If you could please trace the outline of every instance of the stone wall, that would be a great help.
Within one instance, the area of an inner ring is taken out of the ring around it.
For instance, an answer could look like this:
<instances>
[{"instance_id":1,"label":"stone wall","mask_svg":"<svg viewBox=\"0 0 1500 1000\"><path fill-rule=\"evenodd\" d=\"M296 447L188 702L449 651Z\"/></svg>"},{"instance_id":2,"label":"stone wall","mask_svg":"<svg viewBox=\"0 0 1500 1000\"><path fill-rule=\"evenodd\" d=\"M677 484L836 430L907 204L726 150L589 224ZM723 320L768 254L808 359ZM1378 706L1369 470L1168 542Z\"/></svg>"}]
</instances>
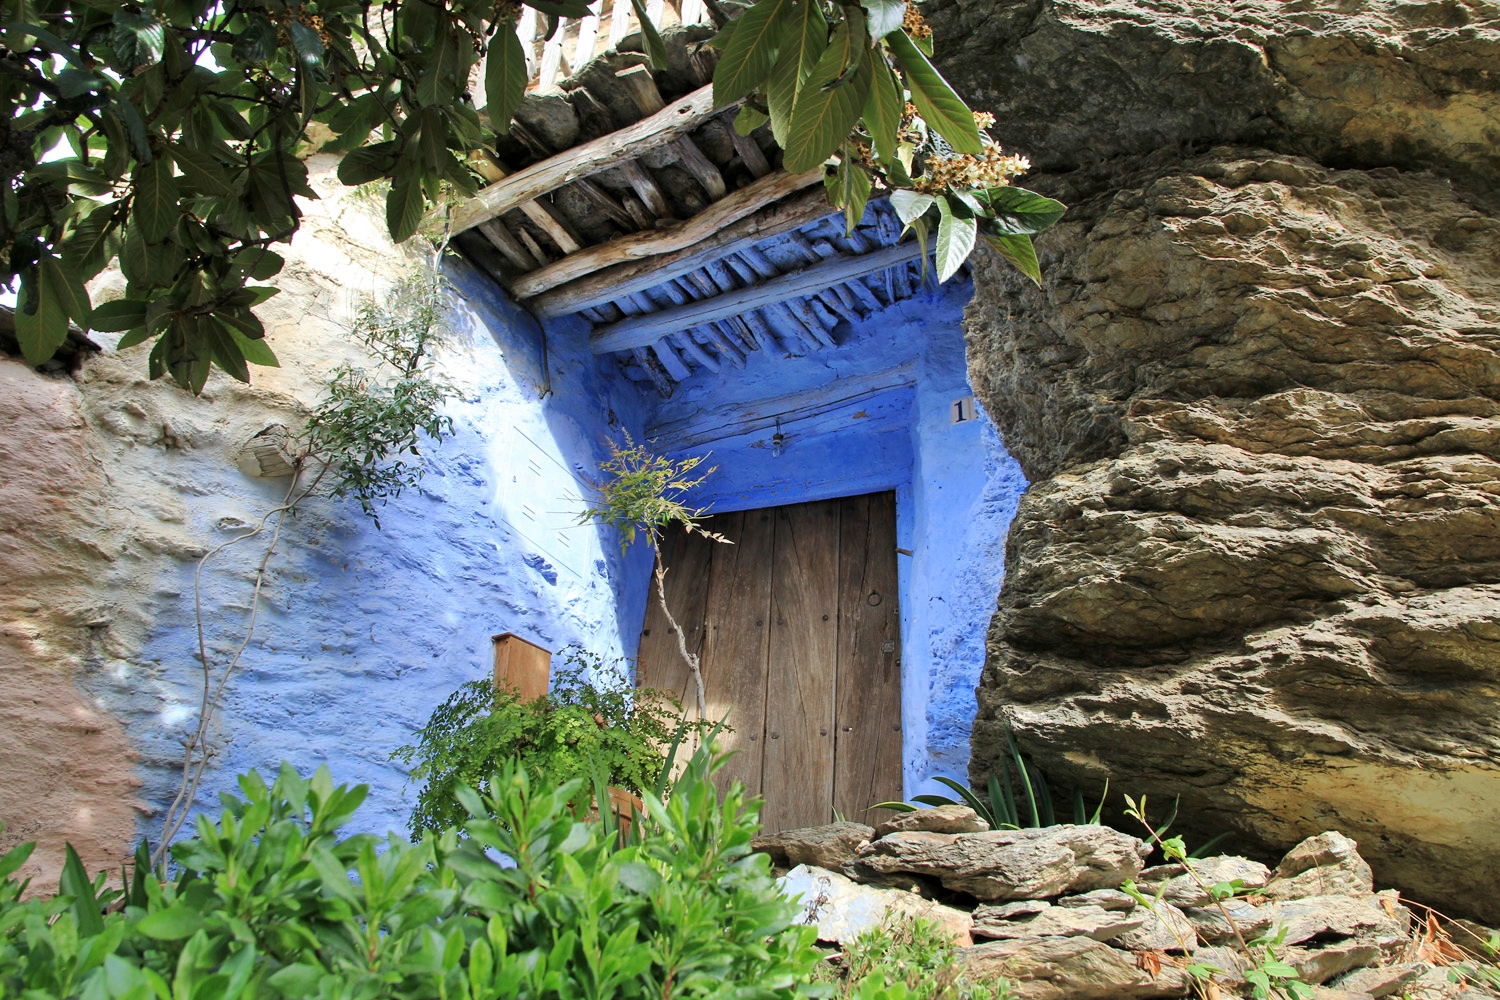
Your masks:
<instances>
[{"instance_id":1,"label":"stone wall","mask_svg":"<svg viewBox=\"0 0 1500 1000\"><path fill-rule=\"evenodd\" d=\"M369 364L351 334L360 308L414 265L386 236L379 203L336 182L332 157L311 162L321 201L311 203L278 282L284 291L257 309L282 367L254 370L250 387L216 373L196 399L168 381L148 381L144 347L95 355L72 377L39 375L15 360L0 364L0 796L0 852L22 839L41 841L25 873L55 881L65 838L78 848L89 870L117 870L140 836L160 837L160 814L176 792L184 739L196 723L200 689L193 579L198 557L258 521L286 495L289 479L246 475L241 448L269 425L298 428L337 363ZM360 822L376 833L404 829L414 794L404 768L389 758L452 690L491 671L490 636L510 630L556 651L575 642L609 659L632 655L646 596L644 552L623 559L614 534L574 528L588 561L564 566L547 543L516 528L506 491L521 434L534 443L548 472L532 500L548 515L564 510L578 471L592 472L621 428L639 436L645 417L638 394L601 373L583 347L587 329L566 326L550 331L552 355L545 363L540 328L499 294L490 279L456 263L448 272L457 294L437 364L460 392L447 408L456 433L440 446L423 445L426 479L380 512L379 528L352 502L314 494L288 522L267 579L257 629L210 736L215 755L198 797L207 808L249 767L272 773L284 758L307 770L327 762L340 781L373 786ZM251 540L215 556L202 575L209 655L220 665L243 632L256 564L265 545ZM95 298L119 293L106 275Z\"/></svg>"},{"instance_id":2,"label":"stone wall","mask_svg":"<svg viewBox=\"0 0 1500 1000\"><path fill-rule=\"evenodd\" d=\"M974 734L974 776L993 768L1009 727L1055 782L1182 797L1181 828L1197 837L1232 829L1244 849L1267 856L1325 828L1356 838L1380 881L1462 914L1500 918L1494 894L1472 890L1500 882L1500 274L1494 150L1500 112L1500 10L1482 2L1290 4L1000 2L978 9L941 4L934 18L947 72L1042 169L1027 183L1071 203L1068 218L1039 242L1045 280L1038 290L986 255L966 323L974 384L1032 485L1013 524Z\"/></svg>"}]
</instances>

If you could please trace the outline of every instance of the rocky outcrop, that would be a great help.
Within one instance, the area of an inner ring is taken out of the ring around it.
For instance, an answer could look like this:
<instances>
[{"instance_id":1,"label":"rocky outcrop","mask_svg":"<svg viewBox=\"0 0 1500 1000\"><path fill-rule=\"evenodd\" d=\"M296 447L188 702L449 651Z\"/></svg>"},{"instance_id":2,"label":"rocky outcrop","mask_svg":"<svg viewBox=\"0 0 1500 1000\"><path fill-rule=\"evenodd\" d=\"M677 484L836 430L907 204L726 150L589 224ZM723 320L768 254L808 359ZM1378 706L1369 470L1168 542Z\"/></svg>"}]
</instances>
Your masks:
<instances>
[{"instance_id":1,"label":"rocky outcrop","mask_svg":"<svg viewBox=\"0 0 1500 1000\"><path fill-rule=\"evenodd\" d=\"M1065 221L1038 241L1045 279L1038 290L986 253L976 258L976 293L966 321L973 386L1032 483L1013 524L973 737L973 777L996 770L1009 730L1057 786L1114 787L1182 798L1178 829L1195 838L1233 829L1244 852L1266 862L1304 837L1335 826L1360 842L1377 878L1460 914L1500 919L1500 900L1471 888L1500 882L1500 310L1500 230L1495 198L1500 9L1477 2L1308 4L1027 0L983 5L933 5L945 70L975 103L997 111L1001 138L1043 168L1026 182L1071 204Z\"/></svg>"},{"instance_id":2,"label":"rocky outcrop","mask_svg":"<svg viewBox=\"0 0 1500 1000\"><path fill-rule=\"evenodd\" d=\"M935 28L942 70L973 106L998 113L992 134L1006 146L1028 154L1041 171L1072 170L1127 155L1232 142L1300 154L1337 166L1431 167L1488 186L1500 171L1500 9L1486 0L1308 2L1197 0L993 0L985 3L933 0L922 8Z\"/></svg>"}]
</instances>

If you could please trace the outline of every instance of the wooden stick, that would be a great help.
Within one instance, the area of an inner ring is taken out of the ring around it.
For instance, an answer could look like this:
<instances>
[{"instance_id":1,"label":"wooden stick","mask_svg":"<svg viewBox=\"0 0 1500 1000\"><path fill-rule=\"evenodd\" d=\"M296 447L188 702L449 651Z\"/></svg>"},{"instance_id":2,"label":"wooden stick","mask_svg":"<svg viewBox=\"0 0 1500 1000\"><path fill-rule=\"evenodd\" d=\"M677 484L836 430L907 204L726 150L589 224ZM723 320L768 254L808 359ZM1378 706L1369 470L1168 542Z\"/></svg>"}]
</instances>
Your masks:
<instances>
[{"instance_id":1,"label":"wooden stick","mask_svg":"<svg viewBox=\"0 0 1500 1000\"><path fill-rule=\"evenodd\" d=\"M452 232L463 231L560 186L634 159L645 153L671 143L721 109L714 107L711 85L699 89L667 106L659 112L631 125L548 158L484 189L455 208L452 218Z\"/></svg>"},{"instance_id":2,"label":"wooden stick","mask_svg":"<svg viewBox=\"0 0 1500 1000\"><path fill-rule=\"evenodd\" d=\"M590 337L591 349L596 354L611 353L651 344L670 332L715 321L750 310L816 292L835 284L878 271L911 258L921 251L914 243L903 243L863 255L835 258L767 281L762 284L643 316L633 317L597 328Z\"/></svg>"},{"instance_id":3,"label":"wooden stick","mask_svg":"<svg viewBox=\"0 0 1500 1000\"><path fill-rule=\"evenodd\" d=\"M535 316L546 318L571 314L580 308L644 289L702 266L708 262L733 253L790 230L813 223L832 214L824 192L819 189L806 189L705 237L699 242L676 251L604 268L530 299L524 303Z\"/></svg>"},{"instance_id":4,"label":"wooden stick","mask_svg":"<svg viewBox=\"0 0 1500 1000\"><path fill-rule=\"evenodd\" d=\"M478 229L505 257L516 269L524 271L537 267L539 262L533 257L509 231L499 219L492 219L481 223Z\"/></svg>"},{"instance_id":5,"label":"wooden stick","mask_svg":"<svg viewBox=\"0 0 1500 1000\"><path fill-rule=\"evenodd\" d=\"M670 148L676 153L676 159L702 186L711 203L726 195L727 188L722 175L715 164L706 156L690 138L685 136L676 140ZM636 107L645 115L656 114L665 105L650 70L642 65L617 71L615 76L625 87Z\"/></svg>"},{"instance_id":6,"label":"wooden stick","mask_svg":"<svg viewBox=\"0 0 1500 1000\"><path fill-rule=\"evenodd\" d=\"M514 285L514 294L521 298L530 298L601 269L624 261L658 256L694 246L728 226L745 218L790 193L821 182L823 173L819 170L793 175L779 170L714 203L690 219L667 224L654 230L633 233L575 252L555 263L522 276ZM667 280L659 275L656 281Z\"/></svg>"},{"instance_id":7,"label":"wooden stick","mask_svg":"<svg viewBox=\"0 0 1500 1000\"><path fill-rule=\"evenodd\" d=\"M544 42L543 51L538 76L538 91L546 91L552 88L561 64L563 43L569 19L565 18L559 20L557 27L551 38Z\"/></svg>"}]
</instances>

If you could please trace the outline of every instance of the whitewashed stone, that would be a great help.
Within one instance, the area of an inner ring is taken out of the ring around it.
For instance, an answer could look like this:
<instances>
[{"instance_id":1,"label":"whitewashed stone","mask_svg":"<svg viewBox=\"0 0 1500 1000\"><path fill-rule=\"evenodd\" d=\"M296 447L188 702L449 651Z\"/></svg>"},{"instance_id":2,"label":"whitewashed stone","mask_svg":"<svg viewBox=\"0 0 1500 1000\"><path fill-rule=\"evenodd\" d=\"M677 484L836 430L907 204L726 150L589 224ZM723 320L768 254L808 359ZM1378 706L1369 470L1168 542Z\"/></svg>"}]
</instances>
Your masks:
<instances>
[{"instance_id":1,"label":"whitewashed stone","mask_svg":"<svg viewBox=\"0 0 1500 1000\"><path fill-rule=\"evenodd\" d=\"M848 944L865 932L901 917L920 918L932 921L959 946L967 946L971 941L972 918L968 913L923 898L912 893L858 884L840 874L809 865L799 865L778 880L783 894L802 906L797 923L815 926L820 940Z\"/></svg>"}]
</instances>

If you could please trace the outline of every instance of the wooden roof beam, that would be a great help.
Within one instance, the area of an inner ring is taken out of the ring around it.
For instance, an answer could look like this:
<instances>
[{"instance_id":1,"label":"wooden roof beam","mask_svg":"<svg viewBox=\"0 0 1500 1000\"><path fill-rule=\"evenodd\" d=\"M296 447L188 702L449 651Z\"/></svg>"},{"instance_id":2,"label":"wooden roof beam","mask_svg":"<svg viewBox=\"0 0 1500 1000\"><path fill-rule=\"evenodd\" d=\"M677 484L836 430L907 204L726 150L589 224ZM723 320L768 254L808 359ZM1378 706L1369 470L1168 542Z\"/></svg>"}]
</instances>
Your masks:
<instances>
[{"instance_id":1,"label":"wooden roof beam","mask_svg":"<svg viewBox=\"0 0 1500 1000\"><path fill-rule=\"evenodd\" d=\"M589 339L594 354L612 353L650 345L668 334L816 292L834 285L917 258L918 248L914 243L901 243L863 255L833 258L799 271L768 280L761 284L654 313L632 317L596 328Z\"/></svg>"},{"instance_id":2,"label":"wooden roof beam","mask_svg":"<svg viewBox=\"0 0 1500 1000\"><path fill-rule=\"evenodd\" d=\"M538 162L487 187L455 208L452 219L453 232L466 230L563 185L635 159L645 153L672 143L724 108L714 108L710 84L669 104L660 111L631 125Z\"/></svg>"},{"instance_id":3,"label":"wooden roof beam","mask_svg":"<svg viewBox=\"0 0 1500 1000\"><path fill-rule=\"evenodd\" d=\"M530 298L523 296L525 306L535 315L544 318L562 316L657 285L703 266L709 262L744 249L762 241L827 217L834 212L823 189L811 188L803 190L705 236L699 241L674 251L607 266Z\"/></svg>"},{"instance_id":4,"label":"wooden roof beam","mask_svg":"<svg viewBox=\"0 0 1500 1000\"><path fill-rule=\"evenodd\" d=\"M732 224L751 215L788 194L820 183L824 172L820 169L794 175L779 170L713 203L690 219L666 224L656 229L629 234L582 250L515 279L512 284L513 294L523 299L532 298L568 282L621 262L658 256L693 247ZM611 287L612 297L620 296L619 284ZM668 279L658 273L652 284Z\"/></svg>"}]
</instances>

